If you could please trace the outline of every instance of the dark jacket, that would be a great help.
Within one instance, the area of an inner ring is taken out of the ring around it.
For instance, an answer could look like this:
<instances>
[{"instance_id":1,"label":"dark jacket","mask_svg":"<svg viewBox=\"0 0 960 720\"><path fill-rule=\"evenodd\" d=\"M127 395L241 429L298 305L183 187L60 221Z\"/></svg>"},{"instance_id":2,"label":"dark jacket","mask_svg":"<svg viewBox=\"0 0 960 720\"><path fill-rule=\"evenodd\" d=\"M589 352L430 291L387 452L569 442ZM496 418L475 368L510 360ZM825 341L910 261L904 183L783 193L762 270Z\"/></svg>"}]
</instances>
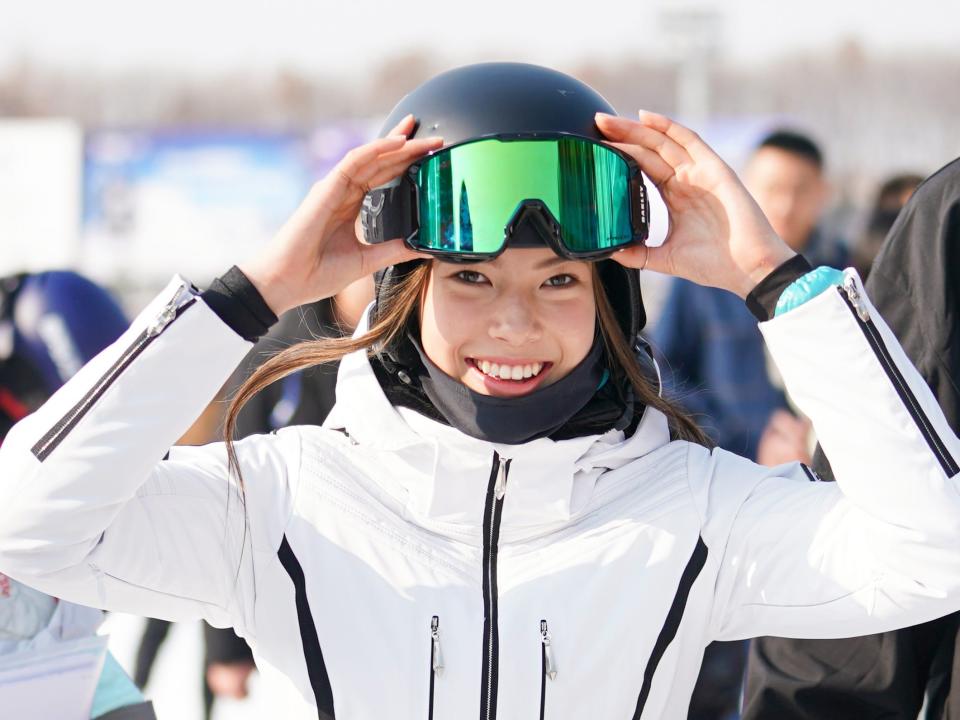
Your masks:
<instances>
[{"instance_id":1,"label":"dark jacket","mask_svg":"<svg viewBox=\"0 0 960 720\"><path fill-rule=\"evenodd\" d=\"M927 720L960 719L960 667L955 666L954 649L960 627L960 617L956 614L919 626L877 635L843 640L793 640L763 637L752 643L744 702L743 720L877 720L891 718L917 718L928 690ZM960 158L940 170L922 184L900 214L874 264L866 285L869 295L936 396L952 429L960 430L960 208ZM824 479L833 478L826 460L819 451L815 467ZM952 679L956 678L959 687L951 693Z\"/></svg>"}]
</instances>

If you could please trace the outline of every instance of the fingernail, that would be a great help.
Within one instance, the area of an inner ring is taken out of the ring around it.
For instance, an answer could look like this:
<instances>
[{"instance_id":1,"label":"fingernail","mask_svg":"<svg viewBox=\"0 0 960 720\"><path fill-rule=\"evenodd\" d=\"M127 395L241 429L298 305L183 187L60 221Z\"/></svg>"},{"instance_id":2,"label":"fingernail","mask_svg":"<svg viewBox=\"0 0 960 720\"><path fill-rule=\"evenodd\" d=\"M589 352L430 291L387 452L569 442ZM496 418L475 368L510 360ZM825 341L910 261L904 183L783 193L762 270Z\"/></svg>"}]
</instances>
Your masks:
<instances>
[{"instance_id":1,"label":"fingernail","mask_svg":"<svg viewBox=\"0 0 960 720\"><path fill-rule=\"evenodd\" d=\"M612 119L616 117L616 116L603 112L597 112L596 115L597 118Z\"/></svg>"}]
</instances>

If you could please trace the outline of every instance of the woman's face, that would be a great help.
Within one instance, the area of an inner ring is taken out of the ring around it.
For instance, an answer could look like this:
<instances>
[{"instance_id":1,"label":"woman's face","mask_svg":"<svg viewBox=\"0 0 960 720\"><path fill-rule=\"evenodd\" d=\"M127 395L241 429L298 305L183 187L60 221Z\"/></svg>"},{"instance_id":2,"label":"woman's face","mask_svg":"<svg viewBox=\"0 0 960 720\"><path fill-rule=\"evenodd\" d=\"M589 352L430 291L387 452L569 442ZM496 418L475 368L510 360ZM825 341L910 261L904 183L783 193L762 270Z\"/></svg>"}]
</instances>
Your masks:
<instances>
[{"instance_id":1,"label":"woman's face","mask_svg":"<svg viewBox=\"0 0 960 720\"><path fill-rule=\"evenodd\" d=\"M593 343L596 312L591 269L588 263L563 259L547 248L506 249L495 261L471 264L433 263L422 306L421 341L427 356L444 372L478 393L504 397L519 396L550 384L565 376L587 355Z\"/></svg>"}]
</instances>

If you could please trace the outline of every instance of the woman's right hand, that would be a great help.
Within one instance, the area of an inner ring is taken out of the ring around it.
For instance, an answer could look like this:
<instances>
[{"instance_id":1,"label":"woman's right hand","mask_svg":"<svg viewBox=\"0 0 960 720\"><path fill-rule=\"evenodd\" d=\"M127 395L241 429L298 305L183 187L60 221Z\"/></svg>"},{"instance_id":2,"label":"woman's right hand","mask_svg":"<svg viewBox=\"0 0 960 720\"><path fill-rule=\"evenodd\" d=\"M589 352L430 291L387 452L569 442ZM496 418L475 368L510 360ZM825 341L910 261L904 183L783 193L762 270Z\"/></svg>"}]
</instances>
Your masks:
<instances>
[{"instance_id":1,"label":"woman's right hand","mask_svg":"<svg viewBox=\"0 0 960 720\"><path fill-rule=\"evenodd\" d=\"M370 189L384 184L400 176L418 158L442 146L443 138L406 139L415 126L412 114L402 120L388 136L351 150L324 178L313 186L304 201L265 248L255 257L239 266L277 316L296 306L332 296L354 281L391 265L420 257L399 239L373 245L362 243L357 235L356 222L364 196Z\"/></svg>"}]
</instances>

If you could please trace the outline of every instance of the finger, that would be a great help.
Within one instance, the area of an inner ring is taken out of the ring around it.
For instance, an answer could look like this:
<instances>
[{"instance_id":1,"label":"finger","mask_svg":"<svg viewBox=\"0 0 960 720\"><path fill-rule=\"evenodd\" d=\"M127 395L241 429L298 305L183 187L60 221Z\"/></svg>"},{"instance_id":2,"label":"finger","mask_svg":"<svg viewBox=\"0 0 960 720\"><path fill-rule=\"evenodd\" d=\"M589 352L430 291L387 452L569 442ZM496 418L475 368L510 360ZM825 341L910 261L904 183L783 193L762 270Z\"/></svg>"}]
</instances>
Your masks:
<instances>
[{"instance_id":1,"label":"finger","mask_svg":"<svg viewBox=\"0 0 960 720\"><path fill-rule=\"evenodd\" d=\"M377 187L397 177L414 162L428 153L438 149L443 146L443 139L439 137L432 137L409 141L401 148L381 155L359 170L355 180L359 184L367 189Z\"/></svg>"},{"instance_id":2,"label":"finger","mask_svg":"<svg viewBox=\"0 0 960 720\"><path fill-rule=\"evenodd\" d=\"M350 150L336 166L335 171L338 178L348 185L363 186L358 179L361 175L363 169L381 155L400 149L407 141L405 136L397 135L378 139L366 144Z\"/></svg>"},{"instance_id":3,"label":"finger","mask_svg":"<svg viewBox=\"0 0 960 720\"><path fill-rule=\"evenodd\" d=\"M668 136L680 145L692 156L701 156L705 153L715 155L709 147L696 132L680 124L661 114L640 110L638 114L639 122Z\"/></svg>"},{"instance_id":4,"label":"finger","mask_svg":"<svg viewBox=\"0 0 960 720\"><path fill-rule=\"evenodd\" d=\"M402 135L409 138L410 133L415 125L415 118L413 114L408 114L387 134L391 136L396 135Z\"/></svg>"},{"instance_id":5,"label":"finger","mask_svg":"<svg viewBox=\"0 0 960 720\"><path fill-rule=\"evenodd\" d=\"M626 153L635 159L643 172L659 187L674 177L675 171L659 154L638 145L615 142L609 142L607 144Z\"/></svg>"},{"instance_id":6,"label":"finger","mask_svg":"<svg viewBox=\"0 0 960 720\"><path fill-rule=\"evenodd\" d=\"M378 157L377 161L381 167L385 167L395 164L404 163L409 164L428 153L439 149L443 144L443 137L431 137L407 141L403 147L383 154Z\"/></svg>"},{"instance_id":7,"label":"finger","mask_svg":"<svg viewBox=\"0 0 960 720\"><path fill-rule=\"evenodd\" d=\"M672 252L670 248L666 246L666 242L660 246L645 246L647 249L646 263L644 269L654 272L666 274L675 275L676 271L671 260Z\"/></svg>"},{"instance_id":8,"label":"finger","mask_svg":"<svg viewBox=\"0 0 960 720\"><path fill-rule=\"evenodd\" d=\"M659 129L647 126L640 122L625 118L601 114L597 114L596 119L598 128L614 141L642 146L657 153L671 166L675 168L693 162L690 154L675 140Z\"/></svg>"},{"instance_id":9,"label":"finger","mask_svg":"<svg viewBox=\"0 0 960 720\"><path fill-rule=\"evenodd\" d=\"M401 155L394 157L393 162L385 165L382 160L369 168L369 173L359 178L364 185L372 189L381 187L388 184L405 173L412 164L426 154L421 151L413 153L408 156Z\"/></svg>"}]
</instances>

